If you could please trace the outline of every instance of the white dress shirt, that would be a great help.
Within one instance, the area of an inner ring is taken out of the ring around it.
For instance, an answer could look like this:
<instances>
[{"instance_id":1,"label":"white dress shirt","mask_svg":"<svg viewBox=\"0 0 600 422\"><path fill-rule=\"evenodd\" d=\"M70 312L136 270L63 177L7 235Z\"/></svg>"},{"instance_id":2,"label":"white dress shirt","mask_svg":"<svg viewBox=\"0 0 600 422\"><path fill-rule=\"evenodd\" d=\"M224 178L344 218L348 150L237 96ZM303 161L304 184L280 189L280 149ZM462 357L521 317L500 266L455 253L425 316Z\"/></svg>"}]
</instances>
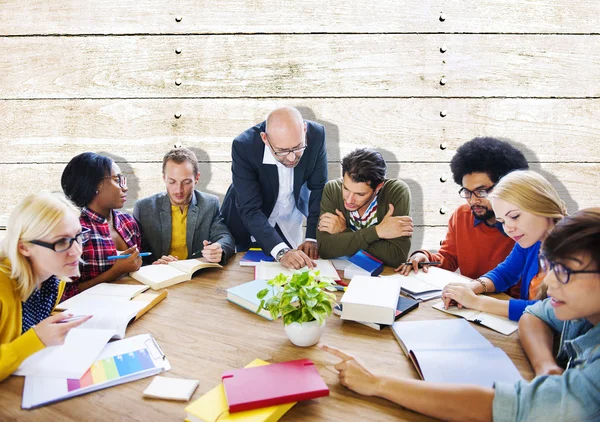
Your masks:
<instances>
[{"instance_id":1,"label":"white dress shirt","mask_svg":"<svg viewBox=\"0 0 600 422\"><path fill-rule=\"evenodd\" d=\"M288 168L275 159L270 149L266 145L263 157L263 164L272 165L277 165L279 182L278 197L272 212L268 219L269 224L273 227L277 224L285 238L295 250L302 242L303 235L302 232L302 214L296 206L293 189L294 183L294 168ZM271 254L274 258L281 249L288 247L284 241L272 248Z\"/></svg>"}]
</instances>

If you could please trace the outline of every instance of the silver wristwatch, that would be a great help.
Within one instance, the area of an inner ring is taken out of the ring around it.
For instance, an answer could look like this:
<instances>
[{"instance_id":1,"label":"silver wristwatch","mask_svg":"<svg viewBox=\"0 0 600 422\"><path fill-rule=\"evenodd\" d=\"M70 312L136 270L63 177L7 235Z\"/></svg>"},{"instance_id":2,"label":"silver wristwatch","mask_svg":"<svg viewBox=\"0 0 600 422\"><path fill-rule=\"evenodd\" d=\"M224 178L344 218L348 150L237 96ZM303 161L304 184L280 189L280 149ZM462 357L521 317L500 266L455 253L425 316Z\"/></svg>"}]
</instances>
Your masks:
<instances>
[{"instance_id":1,"label":"silver wristwatch","mask_svg":"<svg viewBox=\"0 0 600 422\"><path fill-rule=\"evenodd\" d=\"M282 259L285 254L291 250L290 248L283 248L277 253L275 258L278 263L281 259Z\"/></svg>"}]
</instances>

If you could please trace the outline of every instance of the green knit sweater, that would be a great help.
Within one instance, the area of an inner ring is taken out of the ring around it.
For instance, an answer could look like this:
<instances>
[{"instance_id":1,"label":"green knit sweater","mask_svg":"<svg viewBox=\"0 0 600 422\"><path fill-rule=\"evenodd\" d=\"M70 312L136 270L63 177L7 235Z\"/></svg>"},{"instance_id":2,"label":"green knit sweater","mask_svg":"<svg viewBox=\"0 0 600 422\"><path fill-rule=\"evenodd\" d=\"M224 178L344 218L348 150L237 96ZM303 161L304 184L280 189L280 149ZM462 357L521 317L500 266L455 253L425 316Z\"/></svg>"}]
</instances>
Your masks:
<instances>
[{"instance_id":1,"label":"green knit sweater","mask_svg":"<svg viewBox=\"0 0 600 422\"><path fill-rule=\"evenodd\" d=\"M345 209L342 194L342 179L327 182L324 188L322 196L320 214L329 213L336 215L336 208L345 215L347 227L344 232L333 234L317 230L317 238L320 257L325 259L336 258L342 256L351 256L360 250L364 250L383 261L385 265L396 267L406 261L411 245L411 237L401 237L393 239L380 239L377 233L375 225L361 230L353 231L348 227L349 212ZM411 194L408 185L401 180L387 179L378 195L377 219L380 223L386 214L390 203L394 205L394 216L405 216L410 215Z\"/></svg>"}]
</instances>

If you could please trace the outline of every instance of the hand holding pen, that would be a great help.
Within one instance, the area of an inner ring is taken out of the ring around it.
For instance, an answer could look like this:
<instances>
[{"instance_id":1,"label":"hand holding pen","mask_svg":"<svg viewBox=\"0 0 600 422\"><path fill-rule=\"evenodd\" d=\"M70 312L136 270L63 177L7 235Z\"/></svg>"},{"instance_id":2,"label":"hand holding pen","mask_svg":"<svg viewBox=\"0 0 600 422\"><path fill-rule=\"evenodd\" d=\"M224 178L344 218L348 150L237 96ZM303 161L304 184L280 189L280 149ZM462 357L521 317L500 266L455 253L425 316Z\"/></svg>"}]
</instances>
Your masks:
<instances>
[{"instance_id":1,"label":"hand holding pen","mask_svg":"<svg viewBox=\"0 0 600 422\"><path fill-rule=\"evenodd\" d=\"M427 256L419 251L408 258L410 259L396 268L395 271L403 275L407 276L411 270L417 273L420 267L426 274L430 265L441 265L441 261L429 261Z\"/></svg>"},{"instance_id":2,"label":"hand holding pen","mask_svg":"<svg viewBox=\"0 0 600 422\"><path fill-rule=\"evenodd\" d=\"M108 259L114 260L114 263L110 270L115 277L119 277L124 274L139 270L142 263L142 259L140 253L137 248L137 246L132 246L119 255L115 255L114 258L112 256L107 258Z\"/></svg>"}]
</instances>

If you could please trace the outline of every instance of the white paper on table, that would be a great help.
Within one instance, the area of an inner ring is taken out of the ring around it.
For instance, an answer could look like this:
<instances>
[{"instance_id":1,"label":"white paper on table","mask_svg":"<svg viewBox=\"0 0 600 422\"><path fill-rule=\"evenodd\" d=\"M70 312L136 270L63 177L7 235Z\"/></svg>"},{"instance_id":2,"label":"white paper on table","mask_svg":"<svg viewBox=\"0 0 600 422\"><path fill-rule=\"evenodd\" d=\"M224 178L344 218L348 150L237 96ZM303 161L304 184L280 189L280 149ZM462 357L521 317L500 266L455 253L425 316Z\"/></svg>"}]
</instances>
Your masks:
<instances>
[{"instance_id":1,"label":"white paper on table","mask_svg":"<svg viewBox=\"0 0 600 422\"><path fill-rule=\"evenodd\" d=\"M14 375L23 376L57 377L77 379L81 378L98 357L110 339L116 333L112 330L92 330L76 328L68 332L64 345L47 347L32 355L22 362Z\"/></svg>"}]
</instances>

